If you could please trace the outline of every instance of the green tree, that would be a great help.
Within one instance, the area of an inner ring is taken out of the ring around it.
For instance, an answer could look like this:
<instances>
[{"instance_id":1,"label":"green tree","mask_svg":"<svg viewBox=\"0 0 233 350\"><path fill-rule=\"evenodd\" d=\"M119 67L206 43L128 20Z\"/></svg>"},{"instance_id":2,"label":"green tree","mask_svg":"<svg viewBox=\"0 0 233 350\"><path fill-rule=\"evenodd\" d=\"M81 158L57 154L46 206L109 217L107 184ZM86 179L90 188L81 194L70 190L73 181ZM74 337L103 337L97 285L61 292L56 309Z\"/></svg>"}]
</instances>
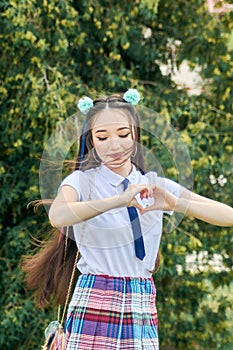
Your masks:
<instances>
[{"instance_id":1,"label":"green tree","mask_svg":"<svg viewBox=\"0 0 233 350\"><path fill-rule=\"evenodd\" d=\"M0 67L1 83L0 90L1 116L0 127L1 147L0 168L1 196L0 200L1 210L0 228L1 232L1 316L0 347L7 349L37 349L42 342L43 332L47 322L55 317L54 309L37 311L29 294L25 289L22 282L23 276L19 266L21 256L32 251L32 236L42 239L47 236L48 225L46 212L42 210L37 214L26 207L29 202L40 197L38 177L41 156L46 142L58 123L64 120L76 111L76 99L85 94L94 97L102 92L124 91L130 87L136 87L141 93L144 105L158 112L163 119L172 124L189 150L192 161L195 191L232 205L233 187L232 169L233 159L232 132L233 128L232 101L233 54L232 50L233 12L218 14L208 13L205 0L175 1L119 1L19 0L1 1L1 56ZM220 228L205 224L191 218L185 218L177 228L168 234L165 230L162 241L162 259L161 268L155 279L158 291L159 327L161 349L230 349L233 341L231 331L230 300L218 287L229 286L232 279L232 229ZM189 95L189 87L182 88L173 81L173 72L185 59L192 69L198 67L203 81L201 95ZM173 163L163 155L163 149L153 133L148 132L143 135L144 143L156 154L166 175L175 179L178 175ZM193 252L208 252L205 271L189 271L185 257ZM224 269L216 273L208 264L216 253L222 256ZM167 75L162 75L161 64L170 68ZM221 175L228 180L224 185ZM151 119L151 131L153 131L153 119ZM208 180L212 174L212 183Z\"/></svg>"}]
</instances>

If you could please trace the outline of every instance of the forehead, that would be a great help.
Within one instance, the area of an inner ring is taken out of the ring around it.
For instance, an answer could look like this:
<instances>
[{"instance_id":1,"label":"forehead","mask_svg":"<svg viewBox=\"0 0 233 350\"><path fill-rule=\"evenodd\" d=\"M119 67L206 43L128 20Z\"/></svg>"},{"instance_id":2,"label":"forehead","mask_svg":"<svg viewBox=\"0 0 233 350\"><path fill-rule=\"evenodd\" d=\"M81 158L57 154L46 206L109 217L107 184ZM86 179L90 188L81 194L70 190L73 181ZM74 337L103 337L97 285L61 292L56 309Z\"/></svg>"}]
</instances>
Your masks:
<instances>
[{"instance_id":1,"label":"forehead","mask_svg":"<svg viewBox=\"0 0 233 350\"><path fill-rule=\"evenodd\" d=\"M110 108L102 111L96 116L95 117L92 124L92 128L94 129L100 127L100 126L117 125L121 124L123 126L128 126L132 125L132 123L129 116L124 110L118 109L110 109Z\"/></svg>"}]
</instances>

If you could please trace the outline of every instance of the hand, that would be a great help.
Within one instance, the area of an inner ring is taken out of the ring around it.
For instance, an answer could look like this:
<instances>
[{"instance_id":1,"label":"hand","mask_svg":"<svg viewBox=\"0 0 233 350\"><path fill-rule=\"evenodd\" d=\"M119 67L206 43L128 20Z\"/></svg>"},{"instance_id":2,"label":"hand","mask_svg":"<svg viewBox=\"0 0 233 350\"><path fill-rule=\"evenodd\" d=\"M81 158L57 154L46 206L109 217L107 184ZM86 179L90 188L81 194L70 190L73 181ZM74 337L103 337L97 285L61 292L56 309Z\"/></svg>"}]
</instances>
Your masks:
<instances>
[{"instance_id":1,"label":"hand","mask_svg":"<svg viewBox=\"0 0 233 350\"><path fill-rule=\"evenodd\" d=\"M148 198L149 194L149 188L148 184L130 184L128 187L121 195L125 205L128 207L132 206L136 207L142 214L143 208L138 202L136 198L135 198L138 193L140 193L140 197L141 199Z\"/></svg>"},{"instance_id":2,"label":"hand","mask_svg":"<svg viewBox=\"0 0 233 350\"><path fill-rule=\"evenodd\" d=\"M154 185L150 185L147 187L147 191L146 195L153 198L155 203L145 208L141 211L141 214L145 214L144 213L149 211L156 210L173 211L175 208L178 198L168 191L165 188Z\"/></svg>"}]
</instances>

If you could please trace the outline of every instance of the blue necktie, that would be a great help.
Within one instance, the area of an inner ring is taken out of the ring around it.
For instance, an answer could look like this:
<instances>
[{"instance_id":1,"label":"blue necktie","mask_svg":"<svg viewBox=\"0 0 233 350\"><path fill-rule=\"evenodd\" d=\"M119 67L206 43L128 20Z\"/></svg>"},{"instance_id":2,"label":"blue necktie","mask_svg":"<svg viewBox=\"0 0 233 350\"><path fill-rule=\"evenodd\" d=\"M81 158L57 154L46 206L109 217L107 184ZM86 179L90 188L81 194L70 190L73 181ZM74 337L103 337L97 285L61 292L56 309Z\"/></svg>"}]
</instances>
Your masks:
<instances>
[{"instance_id":1,"label":"blue necktie","mask_svg":"<svg viewBox=\"0 0 233 350\"><path fill-rule=\"evenodd\" d=\"M128 212L131 223L132 229L133 230L134 242L136 256L142 261L145 256L145 251L143 239L141 229L141 227L137 211L135 207L127 207ZM128 186L129 182L129 180L125 178L123 182L124 187L124 191Z\"/></svg>"}]
</instances>

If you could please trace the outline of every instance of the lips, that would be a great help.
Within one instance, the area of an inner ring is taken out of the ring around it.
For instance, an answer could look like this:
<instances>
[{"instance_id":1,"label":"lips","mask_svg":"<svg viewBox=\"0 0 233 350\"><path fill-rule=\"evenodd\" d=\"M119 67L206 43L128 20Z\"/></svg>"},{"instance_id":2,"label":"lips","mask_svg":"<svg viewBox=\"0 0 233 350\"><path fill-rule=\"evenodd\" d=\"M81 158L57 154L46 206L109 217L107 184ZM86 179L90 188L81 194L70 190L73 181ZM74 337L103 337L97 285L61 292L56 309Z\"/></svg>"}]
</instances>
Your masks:
<instances>
[{"instance_id":1,"label":"lips","mask_svg":"<svg viewBox=\"0 0 233 350\"><path fill-rule=\"evenodd\" d=\"M118 159L120 159L122 157L122 153L115 153L113 154L109 154L109 158L110 157L115 160Z\"/></svg>"}]
</instances>

